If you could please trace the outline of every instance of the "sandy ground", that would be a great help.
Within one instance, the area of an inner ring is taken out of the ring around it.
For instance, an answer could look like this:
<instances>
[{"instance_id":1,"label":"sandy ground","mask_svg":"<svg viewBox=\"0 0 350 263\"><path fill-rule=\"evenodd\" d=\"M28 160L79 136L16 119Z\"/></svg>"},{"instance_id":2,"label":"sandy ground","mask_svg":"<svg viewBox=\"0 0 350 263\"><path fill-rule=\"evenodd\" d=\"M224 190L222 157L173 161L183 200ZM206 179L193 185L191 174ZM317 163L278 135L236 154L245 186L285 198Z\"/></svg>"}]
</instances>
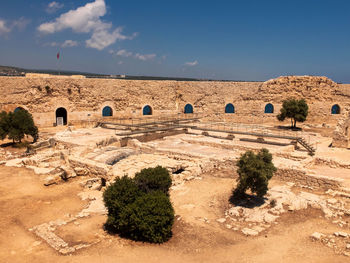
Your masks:
<instances>
[{"instance_id":1,"label":"sandy ground","mask_svg":"<svg viewBox=\"0 0 350 263\"><path fill-rule=\"evenodd\" d=\"M350 262L349 258L337 255L330 249L325 247L319 243L311 241L310 236L315 231L330 233L337 231L336 226L322 218L319 210L308 210L287 213L278 220L278 224L257 237L245 237L243 234L226 229L223 225L218 223L216 219L222 217L235 180L230 177L228 171L223 171L219 174L204 174L202 180L193 180L171 192L171 199L174 205L176 213L182 219L176 220L173 230L173 238L167 243L160 245L143 244L121 239L117 236L111 236L105 233L102 227L107 217L99 215L93 215L87 218L79 219L75 224L69 224L58 229L56 233L71 245L83 241L101 241L89 248L80 250L72 255L64 256L59 254L27 229L36 225L64 217L67 213L76 214L86 205L86 201L82 201L77 195L81 190L78 179L63 184L50 187L43 186L38 176L31 171L23 168L12 168L0 166L0 262L14 263L19 262L82 262L86 263L131 262L273 262ZM198 219L207 217L210 223L206 223Z\"/></svg>"}]
</instances>

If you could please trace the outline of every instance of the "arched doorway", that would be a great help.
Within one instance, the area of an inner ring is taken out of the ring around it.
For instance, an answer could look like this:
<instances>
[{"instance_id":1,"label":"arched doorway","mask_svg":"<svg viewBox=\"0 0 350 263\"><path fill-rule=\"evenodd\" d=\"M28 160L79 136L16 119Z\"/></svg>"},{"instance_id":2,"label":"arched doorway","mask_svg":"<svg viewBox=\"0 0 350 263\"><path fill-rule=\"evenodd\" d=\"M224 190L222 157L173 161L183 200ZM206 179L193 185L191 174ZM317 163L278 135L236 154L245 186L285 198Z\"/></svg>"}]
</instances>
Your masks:
<instances>
[{"instance_id":1,"label":"arched doorway","mask_svg":"<svg viewBox=\"0 0 350 263\"><path fill-rule=\"evenodd\" d=\"M111 107L107 106L103 108L102 112L102 116L104 117L108 117L113 116L113 111Z\"/></svg>"},{"instance_id":2,"label":"arched doorway","mask_svg":"<svg viewBox=\"0 0 350 263\"><path fill-rule=\"evenodd\" d=\"M332 106L331 110L331 114L340 114L340 106L337 104L336 104Z\"/></svg>"},{"instance_id":3,"label":"arched doorway","mask_svg":"<svg viewBox=\"0 0 350 263\"><path fill-rule=\"evenodd\" d=\"M233 104L230 103L226 105L225 109L225 113L235 113L235 108Z\"/></svg>"},{"instance_id":4,"label":"arched doorway","mask_svg":"<svg viewBox=\"0 0 350 263\"><path fill-rule=\"evenodd\" d=\"M18 108L15 108L14 112L17 112L21 110L27 111L25 109L21 107L16 107Z\"/></svg>"},{"instance_id":5,"label":"arched doorway","mask_svg":"<svg viewBox=\"0 0 350 263\"><path fill-rule=\"evenodd\" d=\"M67 110L65 108L61 107L56 110L56 125L59 126L63 125L67 125Z\"/></svg>"},{"instance_id":6,"label":"arched doorway","mask_svg":"<svg viewBox=\"0 0 350 263\"><path fill-rule=\"evenodd\" d=\"M192 114L193 112L193 106L190 104L186 104L184 108L184 113L187 114Z\"/></svg>"},{"instance_id":7,"label":"arched doorway","mask_svg":"<svg viewBox=\"0 0 350 263\"><path fill-rule=\"evenodd\" d=\"M147 106L144 106L143 111L143 115L152 115L153 111L152 113L152 109L149 105L145 105Z\"/></svg>"},{"instance_id":8,"label":"arched doorway","mask_svg":"<svg viewBox=\"0 0 350 263\"><path fill-rule=\"evenodd\" d=\"M274 113L274 107L271 103L267 103L269 104L266 104L265 109L265 113L272 114L270 113Z\"/></svg>"}]
</instances>

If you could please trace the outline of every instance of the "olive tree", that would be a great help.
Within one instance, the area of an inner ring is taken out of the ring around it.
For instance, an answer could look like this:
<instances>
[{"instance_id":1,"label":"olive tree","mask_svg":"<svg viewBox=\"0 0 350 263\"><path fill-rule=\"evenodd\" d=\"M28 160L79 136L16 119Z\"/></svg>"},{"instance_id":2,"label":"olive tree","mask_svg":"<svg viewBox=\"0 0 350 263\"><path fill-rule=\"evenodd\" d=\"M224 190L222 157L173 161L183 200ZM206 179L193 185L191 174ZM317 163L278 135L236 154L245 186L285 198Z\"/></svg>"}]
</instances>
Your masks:
<instances>
[{"instance_id":1,"label":"olive tree","mask_svg":"<svg viewBox=\"0 0 350 263\"><path fill-rule=\"evenodd\" d=\"M263 197L267 193L269 180L271 179L276 169L272 161L272 156L267 149L262 149L256 154L251 151L245 152L240 158L237 164L239 166L237 171L239 176L237 180L239 185L234 189L233 194L234 198L240 197L244 197L248 188L259 197Z\"/></svg>"},{"instance_id":2,"label":"olive tree","mask_svg":"<svg viewBox=\"0 0 350 263\"><path fill-rule=\"evenodd\" d=\"M303 99L298 100L294 99L288 99L284 101L283 102L282 107L280 111L280 114L277 115L277 119L280 121L284 121L287 117L291 119L291 128L296 128L296 125L297 121L300 122L304 122L306 119L308 115L308 106L305 100Z\"/></svg>"},{"instance_id":3,"label":"olive tree","mask_svg":"<svg viewBox=\"0 0 350 263\"><path fill-rule=\"evenodd\" d=\"M21 142L25 135L29 135L33 137L34 143L38 138L38 128L35 126L32 115L27 111L23 109L21 109L14 112L10 112L8 113L4 111L0 113L0 137L2 140L7 137L15 142Z\"/></svg>"}]
</instances>

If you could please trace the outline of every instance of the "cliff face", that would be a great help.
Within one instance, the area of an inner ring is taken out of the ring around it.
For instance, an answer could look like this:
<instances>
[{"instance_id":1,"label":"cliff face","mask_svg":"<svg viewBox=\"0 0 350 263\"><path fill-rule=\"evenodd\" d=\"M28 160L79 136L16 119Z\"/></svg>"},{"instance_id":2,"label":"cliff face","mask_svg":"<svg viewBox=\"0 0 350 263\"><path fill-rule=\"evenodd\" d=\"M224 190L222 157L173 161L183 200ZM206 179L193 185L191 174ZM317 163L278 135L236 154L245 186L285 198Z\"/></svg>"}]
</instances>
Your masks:
<instances>
[{"instance_id":1,"label":"cliff face","mask_svg":"<svg viewBox=\"0 0 350 263\"><path fill-rule=\"evenodd\" d=\"M290 97L305 98L310 107L309 121L315 123L336 123L340 115L331 115L331 105L338 104L342 109L350 104L350 85L339 85L325 77L295 76L287 76L263 82L216 82L156 81L68 78L49 78L0 77L0 110L10 111L20 106L30 111L34 117L39 126L51 126L55 121L55 112L57 108L64 107L67 111L69 121L101 118L103 106L110 106L113 110L114 116L121 117L142 116L142 108L146 105L151 105L154 115L170 114L183 112L184 106L188 103L192 104L195 112L207 113L210 117L229 121L259 123L275 121L283 100ZM232 103L235 108L235 114L224 114L224 110L227 103ZM274 114L265 114L264 110L266 103L274 104Z\"/></svg>"},{"instance_id":2,"label":"cliff face","mask_svg":"<svg viewBox=\"0 0 350 263\"><path fill-rule=\"evenodd\" d=\"M312 102L317 101L326 101L333 100L339 90L338 84L329 79L325 77L305 76L284 76L276 79L270 80L263 83L259 89L259 93L264 94L269 98L275 101L282 102L287 94L291 97L298 98L304 98L312 103Z\"/></svg>"},{"instance_id":3,"label":"cliff face","mask_svg":"<svg viewBox=\"0 0 350 263\"><path fill-rule=\"evenodd\" d=\"M350 148L350 107L344 109L342 114L338 121L337 125L333 133L333 137L332 146L342 148Z\"/></svg>"}]
</instances>

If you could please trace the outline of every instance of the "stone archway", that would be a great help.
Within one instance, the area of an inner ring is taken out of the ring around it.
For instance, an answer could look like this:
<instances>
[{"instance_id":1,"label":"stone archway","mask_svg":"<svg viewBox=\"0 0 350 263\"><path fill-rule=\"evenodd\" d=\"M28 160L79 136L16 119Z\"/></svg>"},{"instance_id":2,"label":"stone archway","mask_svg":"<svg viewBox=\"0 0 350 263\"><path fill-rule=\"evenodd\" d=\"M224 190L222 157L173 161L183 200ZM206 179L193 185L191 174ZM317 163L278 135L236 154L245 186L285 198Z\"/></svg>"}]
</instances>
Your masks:
<instances>
[{"instance_id":1,"label":"stone archway","mask_svg":"<svg viewBox=\"0 0 350 263\"><path fill-rule=\"evenodd\" d=\"M105 117L109 117L113 116L113 109L109 106L105 106L102 111L102 116Z\"/></svg>"},{"instance_id":2,"label":"stone archway","mask_svg":"<svg viewBox=\"0 0 350 263\"><path fill-rule=\"evenodd\" d=\"M153 110L151 106L147 105L143 107L143 112L142 110L143 115L152 115L153 114Z\"/></svg>"},{"instance_id":3,"label":"stone archway","mask_svg":"<svg viewBox=\"0 0 350 263\"><path fill-rule=\"evenodd\" d=\"M265 108L264 113L269 114L275 113L274 112L274 108L273 104L269 103L265 105Z\"/></svg>"},{"instance_id":4,"label":"stone archway","mask_svg":"<svg viewBox=\"0 0 350 263\"><path fill-rule=\"evenodd\" d=\"M336 114L340 114L340 106L337 104L336 104L332 106L331 110L331 114L334 114L332 115Z\"/></svg>"},{"instance_id":5,"label":"stone archway","mask_svg":"<svg viewBox=\"0 0 350 263\"><path fill-rule=\"evenodd\" d=\"M67 125L67 110L65 108L61 107L57 109L56 112L55 117L56 115L56 125L58 126L63 125Z\"/></svg>"},{"instance_id":6,"label":"stone archway","mask_svg":"<svg viewBox=\"0 0 350 263\"><path fill-rule=\"evenodd\" d=\"M235 108L233 104L232 103L228 103L225 107L225 113L230 114L236 113L235 112Z\"/></svg>"},{"instance_id":7,"label":"stone archway","mask_svg":"<svg viewBox=\"0 0 350 263\"><path fill-rule=\"evenodd\" d=\"M184 108L184 113L187 114L193 114L193 106L190 104L186 104Z\"/></svg>"},{"instance_id":8,"label":"stone archway","mask_svg":"<svg viewBox=\"0 0 350 263\"><path fill-rule=\"evenodd\" d=\"M15 108L14 112L16 112L22 110L26 111L24 108L19 106L20 107Z\"/></svg>"}]
</instances>

